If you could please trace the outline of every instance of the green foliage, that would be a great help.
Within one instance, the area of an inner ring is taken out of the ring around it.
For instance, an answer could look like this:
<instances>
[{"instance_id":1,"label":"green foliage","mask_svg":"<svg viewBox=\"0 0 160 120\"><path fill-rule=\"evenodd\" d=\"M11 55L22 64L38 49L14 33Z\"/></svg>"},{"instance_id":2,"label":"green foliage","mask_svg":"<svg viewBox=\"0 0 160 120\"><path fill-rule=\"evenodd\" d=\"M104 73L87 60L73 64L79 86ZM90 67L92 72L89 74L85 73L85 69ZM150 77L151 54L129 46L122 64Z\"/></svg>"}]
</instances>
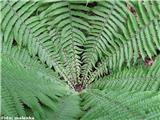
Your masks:
<instances>
[{"instance_id":1,"label":"green foliage","mask_svg":"<svg viewBox=\"0 0 160 120\"><path fill-rule=\"evenodd\" d=\"M88 111L82 118L82 120L106 120L110 119L117 120L124 120L122 119L131 120L152 120L160 119L159 108L160 106L159 102L160 96L159 92L157 93L149 91L138 92L118 91L112 91L108 90L102 91L96 90L92 90L82 94L82 98L84 99L84 102L82 102L84 111L85 110L89 110Z\"/></svg>"},{"instance_id":2,"label":"green foliage","mask_svg":"<svg viewBox=\"0 0 160 120\"><path fill-rule=\"evenodd\" d=\"M141 66L130 68L125 68L125 69L121 71L117 71L114 73L110 75L103 78L99 79L92 84L91 83L91 88L102 89L100 90L107 89L121 89L119 90L124 89L131 91L137 91L158 90L160 86L159 87L160 83L160 58L158 55L156 60L154 64L151 67Z\"/></svg>"},{"instance_id":3,"label":"green foliage","mask_svg":"<svg viewBox=\"0 0 160 120\"><path fill-rule=\"evenodd\" d=\"M1 25L2 47L1 55L2 61L2 78L1 82L2 108L1 116L8 116L15 117L26 116L31 116L38 120L113 120L159 120L160 118L160 54L160 1L139 1L97 0L87 0L79 1L75 0L63 1L27 1L7 1L0 1L1 7ZM147 61L152 62L147 64Z\"/></svg>"},{"instance_id":4,"label":"green foliage","mask_svg":"<svg viewBox=\"0 0 160 120\"><path fill-rule=\"evenodd\" d=\"M80 105L80 97L78 95L75 94L68 96L66 96L60 100L55 109L54 112L48 109L46 109L47 117L50 120L52 120L54 117L54 120L74 120L79 118L82 112L81 111L79 103Z\"/></svg>"},{"instance_id":5,"label":"green foliage","mask_svg":"<svg viewBox=\"0 0 160 120\"><path fill-rule=\"evenodd\" d=\"M45 119L45 115L41 107L41 104L43 104L54 110L56 107L57 102L59 101L61 97L68 93L69 95L68 87L64 84L63 84L56 79L47 75L49 73L46 73L33 67L25 69L25 66L21 65L16 60L15 62L14 58L3 55L2 58L2 109L2 115L13 116L26 116L26 114L22 105L23 104L24 104L34 111L33 112L33 113L36 119ZM44 71L48 72L46 68L42 68L44 69Z\"/></svg>"}]
</instances>

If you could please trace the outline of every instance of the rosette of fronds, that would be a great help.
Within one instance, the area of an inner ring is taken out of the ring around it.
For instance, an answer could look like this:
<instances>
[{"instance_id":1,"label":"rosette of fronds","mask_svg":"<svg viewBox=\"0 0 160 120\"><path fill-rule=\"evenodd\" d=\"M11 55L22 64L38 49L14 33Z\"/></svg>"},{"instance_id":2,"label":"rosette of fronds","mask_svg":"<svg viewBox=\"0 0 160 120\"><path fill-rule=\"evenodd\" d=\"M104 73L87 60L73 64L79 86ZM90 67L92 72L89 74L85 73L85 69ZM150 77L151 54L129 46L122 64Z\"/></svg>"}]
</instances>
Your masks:
<instances>
[{"instance_id":1,"label":"rosette of fronds","mask_svg":"<svg viewBox=\"0 0 160 120\"><path fill-rule=\"evenodd\" d=\"M1 55L2 77L1 84L2 106L1 117L9 116L10 117L33 117L37 120L126 120L156 120L160 119L160 58L160 1L131 1L105 0L101 1L97 0L77 1L78 0L60 1L7 1L1 1L1 30L2 46Z\"/></svg>"}]
</instances>

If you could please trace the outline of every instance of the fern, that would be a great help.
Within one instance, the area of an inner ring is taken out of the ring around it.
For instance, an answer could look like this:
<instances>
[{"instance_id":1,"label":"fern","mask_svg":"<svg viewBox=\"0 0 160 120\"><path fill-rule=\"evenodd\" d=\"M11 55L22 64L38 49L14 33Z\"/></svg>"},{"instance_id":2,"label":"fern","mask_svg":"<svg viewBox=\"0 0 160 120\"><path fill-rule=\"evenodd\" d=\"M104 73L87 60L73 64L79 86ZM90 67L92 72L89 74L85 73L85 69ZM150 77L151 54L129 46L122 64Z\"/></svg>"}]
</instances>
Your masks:
<instances>
[{"instance_id":1,"label":"fern","mask_svg":"<svg viewBox=\"0 0 160 120\"><path fill-rule=\"evenodd\" d=\"M22 116L25 114L21 114L22 108L21 102L22 104L22 102L35 111L35 113L34 113L37 119L44 118L42 110L38 100L44 104L52 109L55 109L55 104L53 101L57 102L60 98L58 97L65 95L66 91L67 93L67 88L64 84L56 82L53 82L57 79L53 80L54 79L50 77L50 79L44 75L40 75L38 70L33 68L29 69L24 69L24 66L19 65L17 62L18 61L11 60L11 58L4 56L2 56L3 60L2 65L2 85L5 85L3 86L2 87L2 96L3 96L4 96L4 102L10 101L10 99L12 100L13 98L13 103L3 103L9 106L2 108L3 109L7 109L4 111L16 112L14 111L10 111L10 110L12 106L21 107L21 108L16 108L17 110L17 114ZM6 115L10 115L9 112L5 112L4 114ZM2 102L3 101L3 97L2 98ZM16 75L17 73L18 75L18 76ZM39 93L36 92L39 91ZM24 110L23 113L25 113Z\"/></svg>"},{"instance_id":2,"label":"fern","mask_svg":"<svg viewBox=\"0 0 160 120\"><path fill-rule=\"evenodd\" d=\"M116 0L110 1L106 0L102 1L97 0L75 1L77 0L61 1L7 1L0 1L1 7L1 29L2 43L1 58L2 72L1 89L2 101L1 120L4 117L33 117L37 120L115 120L160 120L160 66L160 2L158 1L120 1Z\"/></svg>"},{"instance_id":3,"label":"fern","mask_svg":"<svg viewBox=\"0 0 160 120\"><path fill-rule=\"evenodd\" d=\"M100 120L111 119L115 120L120 119L129 119L133 120L144 119L159 119L159 109L160 105L158 101L159 101L159 92L157 93L149 91L141 92L136 92L116 91L108 91L110 90L104 91L93 90L85 93L82 96L84 99L86 101L81 103L84 104L83 108L88 111L82 118L82 120Z\"/></svg>"},{"instance_id":4,"label":"fern","mask_svg":"<svg viewBox=\"0 0 160 120\"><path fill-rule=\"evenodd\" d=\"M96 82L91 85L93 87L91 88L96 88L103 89L107 88L114 89L125 89L131 91L136 90L141 91L151 90L155 90L159 89L160 79L160 74L159 67L160 69L159 59L160 59L158 55L157 58L155 61L155 62L152 67L140 66L133 68L128 68L118 72L117 70L116 73L103 78L100 80L94 81Z\"/></svg>"}]
</instances>

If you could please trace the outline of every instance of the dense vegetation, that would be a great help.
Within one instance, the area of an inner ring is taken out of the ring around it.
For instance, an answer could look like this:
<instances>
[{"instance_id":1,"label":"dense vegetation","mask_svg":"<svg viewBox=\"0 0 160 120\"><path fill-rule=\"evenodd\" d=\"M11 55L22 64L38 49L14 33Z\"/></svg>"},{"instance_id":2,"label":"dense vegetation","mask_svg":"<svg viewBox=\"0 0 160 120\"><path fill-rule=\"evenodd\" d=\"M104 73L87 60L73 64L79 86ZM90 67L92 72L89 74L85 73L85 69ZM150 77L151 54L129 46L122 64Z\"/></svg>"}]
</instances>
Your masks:
<instances>
[{"instance_id":1,"label":"dense vegetation","mask_svg":"<svg viewBox=\"0 0 160 120\"><path fill-rule=\"evenodd\" d=\"M2 75L1 86L2 104L1 118L7 116L13 117L18 116L34 117L37 120L160 120L160 31L160 1L151 1L145 0L131 1L109 0L105 1L98 0L76 1L78 0L64 1L30 1L26 0L20 1L9 1L5 0L1 2L1 32L2 44L1 57Z\"/></svg>"}]
</instances>

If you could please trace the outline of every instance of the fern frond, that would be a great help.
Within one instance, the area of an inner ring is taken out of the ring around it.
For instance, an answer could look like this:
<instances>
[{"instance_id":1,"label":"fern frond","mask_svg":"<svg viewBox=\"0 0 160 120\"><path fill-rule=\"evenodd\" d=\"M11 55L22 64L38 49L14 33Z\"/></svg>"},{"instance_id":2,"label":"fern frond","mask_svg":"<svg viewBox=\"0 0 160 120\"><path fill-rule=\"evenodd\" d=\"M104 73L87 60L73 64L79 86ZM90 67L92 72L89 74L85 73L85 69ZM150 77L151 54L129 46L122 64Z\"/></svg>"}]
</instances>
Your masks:
<instances>
[{"instance_id":1,"label":"fern frond","mask_svg":"<svg viewBox=\"0 0 160 120\"><path fill-rule=\"evenodd\" d=\"M56 108L55 112L54 113L54 117L52 117L56 119L54 120L64 120L62 119L70 120L74 120L79 117L79 116L81 112L79 104L80 104L80 100L79 96L75 95L71 95L71 96L65 98L60 101Z\"/></svg>"},{"instance_id":2,"label":"fern frond","mask_svg":"<svg viewBox=\"0 0 160 120\"><path fill-rule=\"evenodd\" d=\"M126 119L126 120L145 119L159 119L159 117L160 105L158 101L159 101L160 94L158 93L148 91L142 92L136 92L116 91L111 91L107 90L105 91L101 91L94 89L96 90L93 90L82 93L82 95L83 103L82 101L83 109L87 111L81 119L82 120L103 120L108 119L117 120L122 120Z\"/></svg>"},{"instance_id":3,"label":"fern frond","mask_svg":"<svg viewBox=\"0 0 160 120\"><path fill-rule=\"evenodd\" d=\"M160 18L159 13L160 9L158 8L159 4L160 3L154 3L157 1L150 2L152 1L147 1L143 4L139 2L134 2L134 5L132 9L137 9L139 10L136 10L136 15L133 15L128 9L128 16L126 21L123 25L128 27L119 27L119 28L118 32L113 32L112 36L113 35L115 40L112 40L116 43L113 46L116 48L112 50L112 54L108 55L104 57L96 68L96 71L93 72L90 79L95 76L103 74L104 72L108 72L109 69L113 69L113 70L117 68L121 69L123 65L127 62L127 66L131 67L131 64L136 64L138 60L138 57L142 57L144 61L146 57L150 57L152 60L152 56L156 55L157 54L156 50L159 50L160 43L159 34L159 25L158 21ZM140 11L139 9L145 9L149 9L152 14L150 18L147 17L149 17L146 10ZM154 8L153 6L152 4L154 4ZM144 21L144 19L148 19ZM109 47L110 46L106 47L109 48Z\"/></svg>"},{"instance_id":4,"label":"fern frond","mask_svg":"<svg viewBox=\"0 0 160 120\"><path fill-rule=\"evenodd\" d=\"M134 68L128 68L118 72L116 70L114 75L114 72L113 74L98 80L93 83L93 85L91 84L92 87L98 89L110 89L115 90L119 89L124 89L128 91L140 91L159 90L160 80L160 60L158 56L154 64L150 67L138 66Z\"/></svg>"},{"instance_id":5,"label":"fern frond","mask_svg":"<svg viewBox=\"0 0 160 120\"><path fill-rule=\"evenodd\" d=\"M22 103L26 105L32 109L34 114L37 119L44 119L45 115L38 101L39 100L45 105L51 108L51 109L55 109L55 104L57 104L52 101L56 101L60 99L59 96L63 96L66 92L67 89L64 89L67 87L63 84L59 84L55 82L51 82L55 80L52 80L48 79L37 74L37 72L33 69L27 69L25 68L16 61L11 57L3 55L2 58L3 62L2 63L2 83L4 88L4 92L2 92L2 101L7 102L6 105L11 104L4 108L6 112L2 113L2 114L10 116L10 115L17 116L22 116L24 115L24 111L22 111ZM12 110L16 105L16 110ZM13 111L13 113L15 112L17 114L12 114ZM12 58L12 60L11 62L11 58ZM36 92L39 91L39 93Z\"/></svg>"},{"instance_id":6,"label":"fern frond","mask_svg":"<svg viewBox=\"0 0 160 120\"><path fill-rule=\"evenodd\" d=\"M81 46L82 47L85 40L85 35L83 31L89 31L89 27L90 27L87 21L88 20L87 16L88 18L87 14L81 12L81 10L85 11L85 12L89 11L87 7L74 2L68 2L62 1L60 2L53 2L53 5L52 5L47 9L40 14L42 21L45 21L46 24L49 25L52 30L54 28L59 29L57 30L61 32L60 38L61 36L60 42L60 46L59 46L61 50L60 52L63 52L63 55L66 59L67 57L67 66L66 66L70 71L71 77L71 81L76 82L74 81L80 80L79 75L80 77L80 65L81 67L80 55L82 52ZM54 18L54 21L51 19ZM76 11L75 9L76 7Z\"/></svg>"},{"instance_id":7,"label":"fern frond","mask_svg":"<svg viewBox=\"0 0 160 120\"><path fill-rule=\"evenodd\" d=\"M89 36L86 42L86 48L85 52L83 56L84 62L85 64L83 69L84 69L85 76L84 79L88 78L87 77L88 72L92 70L92 66L94 66L97 61L102 58L102 56L106 55L109 56L112 54L114 54L114 48L117 49L116 42L115 44L113 33L118 33L119 24L120 26L121 24L124 28L125 17L127 16L126 9L127 9L124 2L116 1L107 1L103 2L99 2L97 6L93 8L92 12L96 15L95 16L91 16L93 24L92 27L90 34L93 36ZM86 66L88 67L85 67Z\"/></svg>"},{"instance_id":8,"label":"fern frond","mask_svg":"<svg viewBox=\"0 0 160 120\"><path fill-rule=\"evenodd\" d=\"M34 16L30 17L40 4L40 2L32 2L22 3L17 1L16 3L8 2L7 1L6 6L3 10L2 8L2 14L5 16L9 16L10 20L11 18L12 20L5 24L3 21L6 22L9 20L4 20L8 18L6 17L2 18L2 23L4 26L5 27L2 26L2 32L4 33L4 37L7 37L3 39L5 43L6 41L8 45L11 42L13 42L13 37L16 39L17 44L27 46L29 51L31 55L35 56L37 54L42 62L45 62L46 60L47 65L50 67L54 66L57 71L64 77L66 81L68 81L67 76L63 67L60 62L59 57L55 52L57 52L53 46L52 44L54 44L49 40L51 39L47 30L44 25L40 23L39 18L36 16ZM10 34L11 37L12 36L13 36L11 40L9 43L7 39ZM9 8L9 12L5 13L5 9ZM4 32L3 31L10 31L8 34ZM11 23L13 27L12 27L8 24ZM23 4L22 8L19 4ZM7 24L9 27L11 28L7 28ZM3 11L4 9L4 13ZM20 30L21 28L21 32Z\"/></svg>"}]
</instances>

